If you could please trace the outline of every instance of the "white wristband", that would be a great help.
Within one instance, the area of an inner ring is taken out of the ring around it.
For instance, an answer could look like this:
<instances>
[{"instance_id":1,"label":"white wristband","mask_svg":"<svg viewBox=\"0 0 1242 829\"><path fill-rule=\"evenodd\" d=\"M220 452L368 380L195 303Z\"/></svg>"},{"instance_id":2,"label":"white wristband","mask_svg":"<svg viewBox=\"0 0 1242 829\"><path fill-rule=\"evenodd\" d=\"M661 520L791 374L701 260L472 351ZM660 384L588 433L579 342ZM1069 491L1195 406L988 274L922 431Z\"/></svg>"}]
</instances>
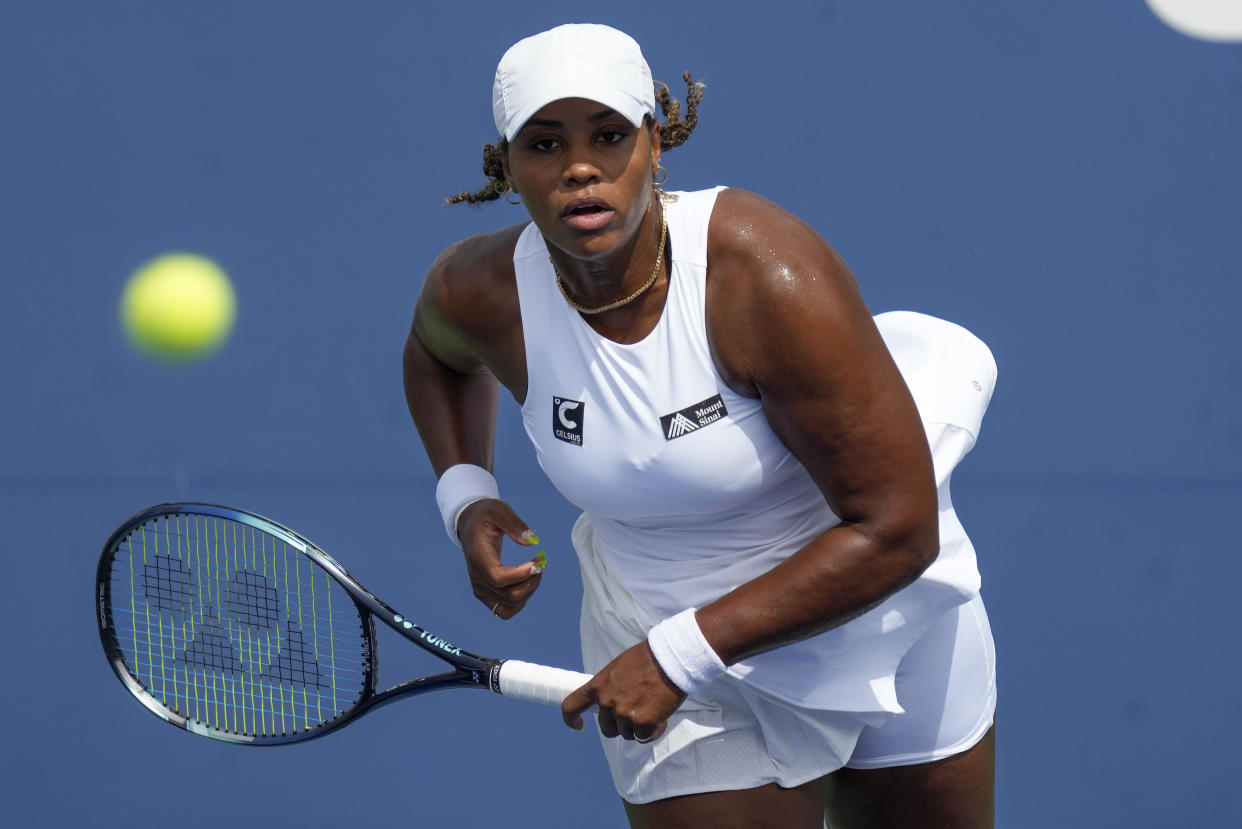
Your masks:
<instances>
[{"instance_id":1,"label":"white wristband","mask_svg":"<svg viewBox=\"0 0 1242 829\"><path fill-rule=\"evenodd\" d=\"M726 672L727 667L707 642L697 622L695 614L697 608L689 608L655 625L649 632L648 643L658 663L672 682L686 694L690 694Z\"/></svg>"},{"instance_id":2,"label":"white wristband","mask_svg":"<svg viewBox=\"0 0 1242 829\"><path fill-rule=\"evenodd\" d=\"M470 505L480 500L500 498L496 479L486 469L472 464L459 464L449 467L441 476L436 487L436 500L449 538L460 547L461 542L458 536L457 524L462 512Z\"/></svg>"}]
</instances>

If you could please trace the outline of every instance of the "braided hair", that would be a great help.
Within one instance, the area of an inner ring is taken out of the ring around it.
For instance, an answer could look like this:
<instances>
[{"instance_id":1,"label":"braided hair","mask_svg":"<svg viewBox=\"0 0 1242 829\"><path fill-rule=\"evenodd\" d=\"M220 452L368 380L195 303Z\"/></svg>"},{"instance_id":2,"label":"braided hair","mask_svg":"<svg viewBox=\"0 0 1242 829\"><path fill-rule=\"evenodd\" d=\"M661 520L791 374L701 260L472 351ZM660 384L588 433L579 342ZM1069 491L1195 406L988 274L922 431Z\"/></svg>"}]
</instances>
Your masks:
<instances>
[{"instance_id":1,"label":"braided hair","mask_svg":"<svg viewBox=\"0 0 1242 829\"><path fill-rule=\"evenodd\" d=\"M688 71L682 77L687 87L685 116L681 113L681 102L672 96L667 85L659 82L655 94L655 98L665 118L660 135L660 150L669 150L683 145L697 125L697 111L705 86L703 82L695 82ZM509 191L509 186L503 174L502 155L507 145L505 140L501 138L499 145L485 144L483 150L483 171L489 182L477 192L463 191L447 198L446 204L468 203L475 205L496 200ZM643 125L651 128L655 123L651 116L645 116Z\"/></svg>"}]
</instances>

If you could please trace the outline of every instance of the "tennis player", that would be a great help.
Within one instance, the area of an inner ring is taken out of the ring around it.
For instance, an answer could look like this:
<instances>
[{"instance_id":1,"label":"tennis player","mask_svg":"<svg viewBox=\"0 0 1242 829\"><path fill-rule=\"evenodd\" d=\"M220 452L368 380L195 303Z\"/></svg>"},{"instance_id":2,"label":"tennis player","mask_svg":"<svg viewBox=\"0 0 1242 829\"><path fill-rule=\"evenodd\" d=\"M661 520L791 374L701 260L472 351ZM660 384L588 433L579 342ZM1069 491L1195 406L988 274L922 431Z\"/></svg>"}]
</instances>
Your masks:
<instances>
[{"instance_id":1,"label":"tennis player","mask_svg":"<svg viewBox=\"0 0 1242 829\"><path fill-rule=\"evenodd\" d=\"M580 619L584 665L596 677L564 700L563 717L575 729L593 704L611 772L633 827L875 827L979 827L993 824L995 657L973 551L948 498L949 474L973 443L996 376L990 353L964 329L914 313L871 316L845 263L812 228L759 195L732 189L665 193L661 153L684 142L696 125L701 86L689 82L686 112L653 78L637 43L605 25L567 25L521 40L505 53L494 75L493 110L500 141L484 150L488 186L452 200L522 203L531 221L454 244L431 266L403 356L407 401L439 481L437 496L449 536L462 545L474 594L492 614L507 619L521 611L540 585L541 561L502 564L502 542L535 543L529 528L502 499L491 469L499 384L514 395L543 469L562 494L584 511L572 531L586 589Z\"/></svg>"}]
</instances>

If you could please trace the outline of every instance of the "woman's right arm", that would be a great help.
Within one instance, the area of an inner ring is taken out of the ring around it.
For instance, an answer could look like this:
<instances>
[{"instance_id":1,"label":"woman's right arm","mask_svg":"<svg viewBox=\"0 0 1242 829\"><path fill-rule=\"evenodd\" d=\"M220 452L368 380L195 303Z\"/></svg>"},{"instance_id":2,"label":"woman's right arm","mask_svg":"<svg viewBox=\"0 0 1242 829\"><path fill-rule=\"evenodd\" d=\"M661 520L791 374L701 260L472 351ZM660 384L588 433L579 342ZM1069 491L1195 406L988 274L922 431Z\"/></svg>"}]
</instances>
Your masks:
<instances>
[{"instance_id":1,"label":"woman's right arm","mask_svg":"<svg viewBox=\"0 0 1242 829\"><path fill-rule=\"evenodd\" d=\"M436 476L455 464L470 463L491 470L499 384L484 364L462 325L461 311L453 306L458 301L453 295L450 267L442 256L429 272L415 308L413 321L403 354L403 380L407 404Z\"/></svg>"},{"instance_id":2,"label":"woman's right arm","mask_svg":"<svg viewBox=\"0 0 1242 829\"><path fill-rule=\"evenodd\" d=\"M491 472L499 386L494 368L506 376L515 374L512 334L495 338L491 334L504 331L494 323L516 311L516 296L510 306L503 290L497 291L487 275L487 263L460 244L443 254L430 269L415 309L413 322L403 352L403 380L408 407L437 478L453 465L472 464ZM519 612L539 585L539 568L531 559L511 568L501 562L501 547L505 536L526 547L538 542L529 528L504 501L487 498L469 505L461 514L457 524L475 597L498 616L507 619Z\"/></svg>"}]
</instances>

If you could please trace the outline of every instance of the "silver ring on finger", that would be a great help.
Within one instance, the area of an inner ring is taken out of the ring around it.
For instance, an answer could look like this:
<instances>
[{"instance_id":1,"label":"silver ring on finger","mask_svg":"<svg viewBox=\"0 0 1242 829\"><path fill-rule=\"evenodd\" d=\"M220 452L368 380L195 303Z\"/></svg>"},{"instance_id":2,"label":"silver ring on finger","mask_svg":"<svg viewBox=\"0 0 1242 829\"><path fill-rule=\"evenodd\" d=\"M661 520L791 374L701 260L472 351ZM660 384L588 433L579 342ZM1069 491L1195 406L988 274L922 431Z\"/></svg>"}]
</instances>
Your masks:
<instances>
[{"instance_id":1,"label":"silver ring on finger","mask_svg":"<svg viewBox=\"0 0 1242 829\"><path fill-rule=\"evenodd\" d=\"M492 612L494 616L498 616L497 609L498 611L499 604L502 603L498 601L493 607Z\"/></svg>"},{"instance_id":2,"label":"silver ring on finger","mask_svg":"<svg viewBox=\"0 0 1242 829\"><path fill-rule=\"evenodd\" d=\"M654 741L658 735L654 734L647 738L639 738L635 737L635 742L642 744L648 744Z\"/></svg>"}]
</instances>

